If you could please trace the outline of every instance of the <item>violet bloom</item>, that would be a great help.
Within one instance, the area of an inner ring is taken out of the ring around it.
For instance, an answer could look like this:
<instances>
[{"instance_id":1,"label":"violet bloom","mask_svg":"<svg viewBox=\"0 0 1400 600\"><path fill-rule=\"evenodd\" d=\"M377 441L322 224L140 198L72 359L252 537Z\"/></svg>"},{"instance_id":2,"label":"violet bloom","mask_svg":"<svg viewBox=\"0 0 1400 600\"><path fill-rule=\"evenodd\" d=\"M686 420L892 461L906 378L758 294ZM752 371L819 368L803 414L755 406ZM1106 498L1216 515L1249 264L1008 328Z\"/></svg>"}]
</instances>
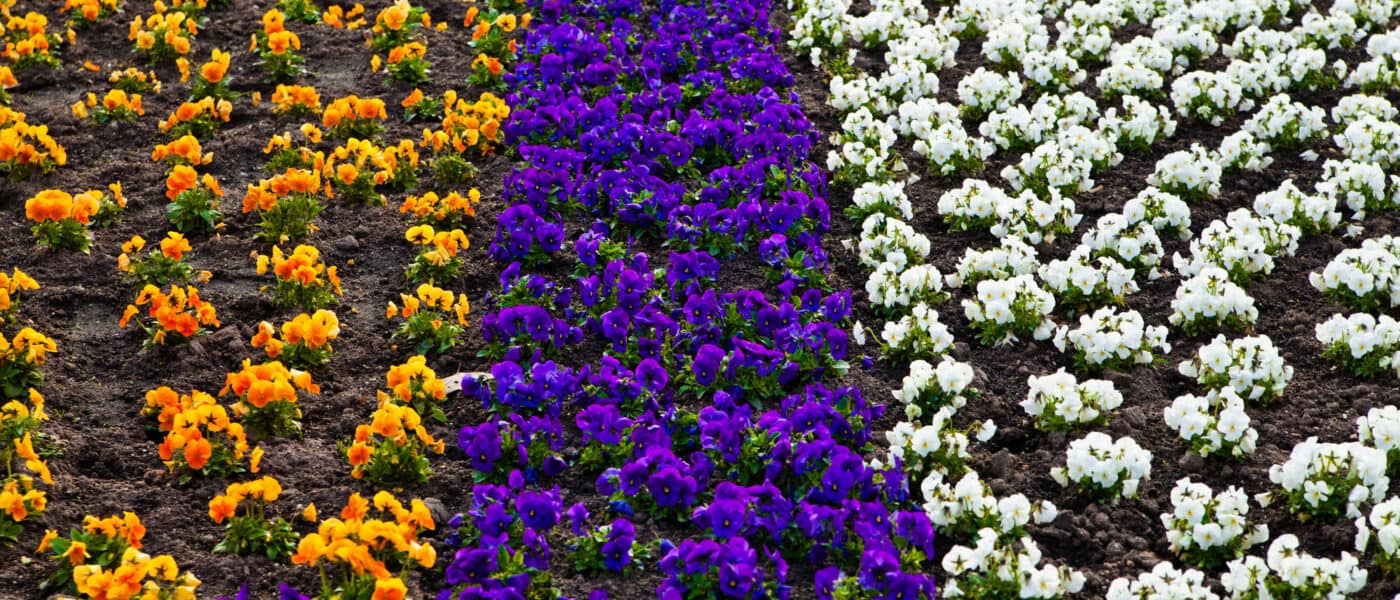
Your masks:
<instances>
[{"instance_id":1,"label":"violet bloom","mask_svg":"<svg viewBox=\"0 0 1400 600\"><path fill-rule=\"evenodd\" d=\"M583 410L576 417L576 423L582 432L585 443L594 442L610 446L620 444L623 431L631 424L630 419L623 418L616 406L604 404L594 404Z\"/></svg>"},{"instance_id":2,"label":"violet bloom","mask_svg":"<svg viewBox=\"0 0 1400 600\"><path fill-rule=\"evenodd\" d=\"M661 508L684 508L693 503L696 486L694 479L683 475L677 468L668 466L661 469L655 473L648 479L647 486L655 503Z\"/></svg>"},{"instance_id":3,"label":"violet bloom","mask_svg":"<svg viewBox=\"0 0 1400 600\"><path fill-rule=\"evenodd\" d=\"M476 427L465 426L459 431L458 442L459 448L471 459L474 470L481 473L490 473L494 471L495 464L502 456L501 442L495 421L489 421Z\"/></svg>"},{"instance_id":4,"label":"violet bloom","mask_svg":"<svg viewBox=\"0 0 1400 600\"><path fill-rule=\"evenodd\" d=\"M933 552L934 532L931 522L925 512L921 510L915 511L900 511L895 517L896 529L896 535L908 541L910 545L923 551L927 556L931 556Z\"/></svg>"},{"instance_id":5,"label":"violet bloom","mask_svg":"<svg viewBox=\"0 0 1400 600\"><path fill-rule=\"evenodd\" d=\"M587 231L579 236L574 245L574 250L580 262L589 267L592 268L597 266L598 255L597 255L601 242L607 239L605 235L596 231Z\"/></svg>"},{"instance_id":6,"label":"violet bloom","mask_svg":"<svg viewBox=\"0 0 1400 600\"><path fill-rule=\"evenodd\" d=\"M743 538L737 537L728 541L721 549L719 560L721 565L720 574L720 593L733 597L745 597L757 579L761 579L761 571L757 569L757 554Z\"/></svg>"},{"instance_id":7,"label":"violet bloom","mask_svg":"<svg viewBox=\"0 0 1400 600\"><path fill-rule=\"evenodd\" d=\"M880 589L886 584L890 575L898 571L900 565L898 557L886 552L878 550L867 550L862 553L860 564L859 577L860 584L871 589Z\"/></svg>"},{"instance_id":8,"label":"violet bloom","mask_svg":"<svg viewBox=\"0 0 1400 600\"><path fill-rule=\"evenodd\" d=\"M295 589L284 583L279 583L278 590L278 600L311 600L309 596L304 595Z\"/></svg>"},{"instance_id":9,"label":"violet bloom","mask_svg":"<svg viewBox=\"0 0 1400 600\"><path fill-rule=\"evenodd\" d=\"M583 503L576 503L564 512L570 522L571 531L576 535L583 535L584 529L586 522L590 515L588 510Z\"/></svg>"},{"instance_id":10,"label":"violet bloom","mask_svg":"<svg viewBox=\"0 0 1400 600\"><path fill-rule=\"evenodd\" d=\"M613 522L606 540L600 549L603 555L605 567L609 570L616 572L622 572L632 561L631 551L635 540L635 531L631 523L625 519L618 519Z\"/></svg>"},{"instance_id":11,"label":"violet bloom","mask_svg":"<svg viewBox=\"0 0 1400 600\"><path fill-rule=\"evenodd\" d=\"M492 540L492 543L502 543L509 535L510 528L516 517L508 512L502 504L493 504L486 507L478 521L477 526L484 540Z\"/></svg>"},{"instance_id":12,"label":"violet bloom","mask_svg":"<svg viewBox=\"0 0 1400 600\"><path fill-rule=\"evenodd\" d=\"M600 495L607 496L613 495L618 489L618 483L620 476L620 469L614 468L609 468L600 473L595 482L595 488Z\"/></svg>"},{"instance_id":13,"label":"violet bloom","mask_svg":"<svg viewBox=\"0 0 1400 600\"><path fill-rule=\"evenodd\" d=\"M720 591L724 596L736 598L746 598L754 583L755 568L752 564L740 563L726 563L720 567Z\"/></svg>"},{"instance_id":14,"label":"violet bloom","mask_svg":"<svg viewBox=\"0 0 1400 600\"><path fill-rule=\"evenodd\" d=\"M522 520L526 526L539 532L547 531L557 523L560 517L560 506L557 495L539 492L526 491L521 494L516 501L516 509Z\"/></svg>"},{"instance_id":15,"label":"violet bloom","mask_svg":"<svg viewBox=\"0 0 1400 600\"><path fill-rule=\"evenodd\" d=\"M917 600L922 597L934 597L935 592L931 578L919 574L898 572L891 575L886 586L886 598L893 600Z\"/></svg>"},{"instance_id":16,"label":"violet bloom","mask_svg":"<svg viewBox=\"0 0 1400 600\"><path fill-rule=\"evenodd\" d=\"M543 533L539 533L534 529L526 528L522 535L522 545L523 563L527 568L545 571L549 569L550 550L547 539Z\"/></svg>"},{"instance_id":17,"label":"violet bloom","mask_svg":"<svg viewBox=\"0 0 1400 600\"><path fill-rule=\"evenodd\" d=\"M656 359L648 358L641 361L636 368L636 376L642 387L650 391L658 393L664 389L669 381L669 374Z\"/></svg>"},{"instance_id":18,"label":"violet bloom","mask_svg":"<svg viewBox=\"0 0 1400 600\"><path fill-rule=\"evenodd\" d=\"M248 585L245 581L241 586L234 598L221 597L217 600L248 600ZM280 585L285 586L285 583Z\"/></svg>"},{"instance_id":19,"label":"violet bloom","mask_svg":"<svg viewBox=\"0 0 1400 600\"><path fill-rule=\"evenodd\" d=\"M479 583L487 581L496 570L498 553L493 549L465 548L457 551L451 563L446 570L445 577L448 584L455 585Z\"/></svg>"},{"instance_id":20,"label":"violet bloom","mask_svg":"<svg viewBox=\"0 0 1400 600\"><path fill-rule=\"evenodd\" d=\"M818 571L815 575L814 579L816 596L820 600L833 600L837 581L840 577L841 573L839 568L835 566L829 566Z\"/></svg>"},{"instance_id":21,"label":"violet bloom","mask_svg":"<svg viewBox=\"0 0 1400 600\"><path fill-rule=\"evenodd\" d=\"M727 353L720 347L710 344L706 344L697 351L691 364L692 371L697 384L706 387L713 385L720 369L721 364Z\"/></svg>"},{"instance_id":22,"label":"violet bloom","mask_svg":"<svg viewBox=\"0 0 1400 600\"><path fill-rule=\"evenodd\" d=\"M716 500L710 506L706 508L704 516L714 536L721 539L728 539L737 536L742 530L745 523L746 507L744 502L736 500Z\"/></svg>"},{"instance_id":23,"label":"violet bloom","mask_svg":"<svg viewBox=\"0 0 1400 600\"><path fill-rule=\"evenodd\" d=\"M633 509L630 503L624 500L613 500L609 502L609 509L614 512L625 516L630 517L634 515Z\"/></svg>"},{"instance_id":24,"label":"violet bloom","mask_svg":"<svg viewBox=\"0 0 1400 600\"><path fill-rule=\"evenodd\" d=\"M612 342L615 351L620 351L625 348L630 328L630 321L627 311L620 307L603 314L600 323L603 336Z\"/></svg>"}]
</instances>

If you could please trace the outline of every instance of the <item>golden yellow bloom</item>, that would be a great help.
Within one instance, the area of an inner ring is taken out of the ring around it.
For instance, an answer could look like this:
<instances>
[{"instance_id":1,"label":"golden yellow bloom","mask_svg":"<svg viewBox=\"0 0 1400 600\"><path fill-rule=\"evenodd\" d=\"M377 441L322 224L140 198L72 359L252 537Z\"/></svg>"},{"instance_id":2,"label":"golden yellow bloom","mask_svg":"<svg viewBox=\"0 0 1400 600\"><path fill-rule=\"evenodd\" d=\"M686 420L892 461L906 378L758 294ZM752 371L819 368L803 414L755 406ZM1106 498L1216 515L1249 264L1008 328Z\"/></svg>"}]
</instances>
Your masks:
<instances>
[{"instance_id":1,"label":"golden yellow bloom","mask_svg":"<svg viewBox=\"0 0 1400 600\"><path fill-rule=\"evenodd\" d=\"M58 531L50 529L45 531L45 533L40 543L36 549L37 553L47 552L50 548L52 541L58 537Z\"/></svg>"},{"instance_id":2,"label":"golden yellow bloom","mask_svg":"<svg viewBox=\"0 0 1400 600\"><path fill-rule=\"evenodd\" d=\"M180 232L167 232L166 238L161 241L160 246L163 255L174 260L182 260L184 252L191 251L191 244Z\"/></svg>"},{"instance_id":3,"label":"golden yellow bloom","mask_svg":"<svg viewBox=\"0 0 1400 600\"><path fill-rule=\"evenodd\" d=\"M416 244L427 244L432 242L435 233L433 229L430 225L418 225L409 228L406 232L405 239L411 243Z\"/></svg>"},{"instance_id":4,"label":"golden yellow bloom","mask_svg":"<svg viewBox=\"0 0 1400 600\"><path fill-rule=\"evenodd\" d=\"M211 519L216 523L222 523L226 519L233 517L236 512L239 501L231 496L223 495L225 496L217 496L210 501L208 513Z\"/></svg>"},{"instance_id":5,"label":"golden yellow bloom","mask_svg":"<svg viewBox=\"0 0 1400 600\"><path fill-rule=\"evenodd\" d=\"M312 567L316 566L316 564L326 552L326 545L325 541L319 533L310 533L301 539L298 545L296 553L291 558L293 564L306 565Z\"/></svg>"},{"instance_id":6,"label":"golden yellow bloom","mask_svg":"<svg viewBox=\"0 0 1400 600\"><path fill-rule=\"evenodd\" d=\"M372 596L372 600L404 600L407 595L407 589L404 583L398 578L390 578L388 579L380 579L375 582L375 588Z\"/></svg>"}]
</instances>

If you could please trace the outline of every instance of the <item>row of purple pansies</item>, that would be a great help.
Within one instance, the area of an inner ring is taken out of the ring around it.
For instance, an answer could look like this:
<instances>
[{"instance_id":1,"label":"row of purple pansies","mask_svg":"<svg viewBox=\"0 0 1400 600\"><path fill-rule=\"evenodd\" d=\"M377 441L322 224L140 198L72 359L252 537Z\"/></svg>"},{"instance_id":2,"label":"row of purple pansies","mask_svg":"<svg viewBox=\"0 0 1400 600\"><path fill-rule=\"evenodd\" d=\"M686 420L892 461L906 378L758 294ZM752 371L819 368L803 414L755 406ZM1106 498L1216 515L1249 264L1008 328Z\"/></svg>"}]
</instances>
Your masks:
<instances>
[{"instance_id":1,"label":"row of purple pansies","mask_svg":"<svg viewBox=\"0 0 1400 600\"><path fill-rule=\"evenodd\" d=\"M531 0L536 17L509 82L507 140L522 160L503 185L509 205L499 217L489 254L504 266L482 322L490 375L466 378L462 394L485 407L485 421L461 427L457 443L475 472L475 485L439 543L442 573L438 598L543 600L588 590L560 589L552 575L567 569L588 575L660 573L655 593L660 598L787 598L794 587L822 598L934 598L927 560L933 549L933 527L912 502L901 466L873 464L872 425L885 409L839 381L847 369L851 292L826 288L822 237L829 227L825 174L808 160L818 134L802 112L789 72L776 53L768 0L661 0ZM763 289L734 289L735 280Z\"/></svg>"}]
</instances>

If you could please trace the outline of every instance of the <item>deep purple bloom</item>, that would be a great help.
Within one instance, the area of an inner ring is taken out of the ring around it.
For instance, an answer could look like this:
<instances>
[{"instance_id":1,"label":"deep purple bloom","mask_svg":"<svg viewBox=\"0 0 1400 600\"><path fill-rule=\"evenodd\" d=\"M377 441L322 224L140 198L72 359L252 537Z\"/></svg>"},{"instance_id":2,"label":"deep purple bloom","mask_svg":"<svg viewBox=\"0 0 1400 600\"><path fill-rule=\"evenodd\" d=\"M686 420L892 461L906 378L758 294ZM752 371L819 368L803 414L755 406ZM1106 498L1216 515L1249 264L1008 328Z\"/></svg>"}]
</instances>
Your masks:
<instances>
[{"instance_id":1,"label":"deep purple bloom","mask_svg":"<svg viewBox=\"0 0 1400 600\"><path fill-rule=\"evenodd\" d=\"M605 567L609 570L617 572L623 571L632 561L631 550L634 539L626 538L611 539L603 544L600 549L602 553Z\"/></svg>"},{"instance_id":2,"label":"deep purple bloom","mask_svg":"<svg viewBox=\"0 0 1400 600\"><path fill-rule=\"evenodd\" d=\"M278 596L279 600L310 600L310 597L303 594L285 583L279 583L278 590Z\"/></svg>"},{"instance_id":3,"label":"deep purple bloom","mask_svg":"<svg viewBox=\"0 0 1400 600\"><path fill-rule=\"evenodd\" d=\"M669 380L669 376L665 368L657 361L651 358L648 358L641 361L636 368L636 375L638 380L644 388L653 392L660 392L667 384Z\"/></svg>"},{"instance_id":4,"label":"deep purple bloom","mask_svg":"<svg viewBox=\"0 0 1400 600\"><path fill-rule=\"evenodd\" d=\"M710 344L706 344L697 351L691 365L692 371L697 384L708 387L714 383L722 362L727 353L720 347Z\"/></svg>"},{"instance_id":5,"label":"deep purple bloom","mask_svg":"<svg viewBox=\"0 0 1400 600\"><path fill-rule=\"evenodd\" d=\"M834 596L835 588L837 581L840 577L841 573L839 568L835 566L830 566L817 571L814 578L816 596L820 600L832 600Z\"/></svg>"},{"instance_id":6,"label":"deep purple bloom","mask_svg":"<svg viewBox=\"0 0 1400 600\"><path fill-rule=\"evenodd\" d=\"M245 581L241 586L235 597L231 599L227 597L221 597L217 600L248 600L248 585Z\"/></svg>"},{"instance_id":7,"label":"deep purple bloom","mask_svg":"<svg viewBox=\"0 0 1400 600\"><path fill-rule=\"evenodd\" d=\"M520 517L527 527L542 532L549 530L557 523L560 517L560 506L557 495L528 491L521 494L516 501L516 509Z\"/></svg>"},{"instance_id":8,"label":"deep purple bloom","mask_svg":"<svg viewBox=\"0 0 1400 600\"><path fill-rule=\"evenodd\" d=\"M576 535L582 535L584 527L589 516L589 511L583 503L575 503L566 510L565 514L570 521L571 531Z\"/></svg>"},{"instance_id":9,"label":"deep purple bloom","mask_svg":"<svg viewBox=\"0 0 1400 600\"><path fill-rule=\"evenodd\" d=\"M652 475L648 480L647 485L654 502L661 508L686 507L693 501L696 487L694 479L683 475L677 468L668 466L663 468Z\"/></svg>"},{"instance_id":10,"label":"deep purple bloom","mask_svg":"<svg viewBox=\"0 0 1400 600\"><path fill-rule=\"evenodd\" d=\"M743 502L736 500L717 500L705 509L705 518L714 536L721 539L729 539L739 534L745 523L746 506Z\"/></svg>"},{"instance_id":11,"label":"deep purple bloom","mask_svg":"<svg viewBox=\"0 0 1400 600\"><path fill-rule=\"evenodd\" d=\"M744 563L725 563L720 570L720 590L723 595L735 598L743 598L747 596L754 582L755 569L753 565Z\"/></svg>"}]
</instances>

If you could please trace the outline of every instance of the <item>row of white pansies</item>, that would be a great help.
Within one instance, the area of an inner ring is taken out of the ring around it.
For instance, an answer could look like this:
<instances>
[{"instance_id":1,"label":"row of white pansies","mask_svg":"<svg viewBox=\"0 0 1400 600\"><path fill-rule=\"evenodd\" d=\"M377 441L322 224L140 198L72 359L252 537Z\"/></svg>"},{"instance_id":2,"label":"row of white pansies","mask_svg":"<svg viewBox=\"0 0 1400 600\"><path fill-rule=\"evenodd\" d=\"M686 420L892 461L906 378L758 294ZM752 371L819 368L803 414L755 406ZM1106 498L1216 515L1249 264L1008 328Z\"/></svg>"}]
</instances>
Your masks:
<instances>
[{"instance_id":1,"label":"row of white pansies","mask_svg":"<svg viewBox=\"0 0 1400 600\"><path fill-rule=\"evenodd\" d=\"M972 386L975 370L969 365L945 357L935 366L923 360L912 360L909 373L893 396L902 404L906 419L886 433L890 461L899 461L918 486L923 508L940 532L976 540L972 546L955 546L942 557L941 564L951 580L939 583L945 596L983 597L987 591L1012 586L1024 597L1056 597L1081 590L1085 579L1081 572L1042 563L1040 549L1024 528L1031 523L1046 523L1054 519L1058 511L1051 502L1032 501L1020 493L998 498L969 465L971 457L967 450L972 437L986 442L996 431L992 421L977 423L966 429L956 429L952 422L957 410L978 394Z\"/></svg>"},{"instance_id":2,"label":"row of white pansies","mask_svg":"<svg viewBox=\"0 0 1400 600\"><path fill-rule=\"evenodd\" d=\"M1338 560L1313 556L1301 550L1298 538L1292 534L1282 535L1270 544L1265 558L1242 555L1249 548L1268 540L1268 526L1248 524L1248 499L1234 486L1215 496L1208 486L1182 479L1172 491L1173 513L1161 515L1173 549L1184 562L1205 568L1225 563L1226 571L1220 579L1228 598L1255 599L1286 597L1339 598L1361 591L1368 581L1368 572L1354 555L1344 552ZM1118 578L1111 583L1107 596L1110 600L1189 598L1195 600L1209 600L1221 598L1204 582L1206 574L1191 567L1179 572L1172 564L1164 562L1135 578ZM1395 561L1397 556L1391 551L1400 539L1400 526L1396 525L1400 501L1378 504L1372 516L1382 548L1377 560ZM1358 536L1358 551L1364 552L1370 540L1369 530L1363 528Z\"/></svg>"},{"instance_id":3,"label":"row of white pansies","mask_svg":"<svg viewBox=\"0 0 1400 600\"><path fill-rule=\"evenodd\" d=\"M836 48L849 39L860 45L887 43L886 70L875 76L851 73L843 50L828 57L844 65L831 86L833 106L848 116L829 161L832 170L852 183L891 179L903 165L891 150L897 135L909 138L930 161L930 171L945 175L977 169L995 148L1029 150L1032 145L1053 142L1046 128L1046 117L1056 113L1065 126L1092 126L1101 114L1094 101L1076 92L1059 101L1057 94L1085 77L1076 60L1091 64L1106 57L1109 63L1096 80L1106 100L1126 96L1123 116L1103 119L1095 133L1123 145L1139 147L1175 127L1163 109L1135 96L1169 96L1176 113L1216 124L1268 97L1267 110L1244 133L1277 141L1276 150L1317 136L1318 113L1276 94L1290 90L1305 90L1334 83L1337 75L1346 75L1344 65L1325 66L1325 49L1348 43L1364 33L1342 8L1329 16L1311 15L1287 33L1258 28L1256 20L1209 19L1193 23L1191 12L1164 5L1153 36L1141 36L1126 44L1108 44L1108 37L1074 33L1120 26L1126 19L1123 12L1078 10L1052 46L1040 15L1044 7L1030 3L975 7L960 15L969 2L930 18L924 6L908 2L876 2L867 16L848 15L849 3L818 1L803 5L792 42L799 49L815 50L816 63L824 60L823 48ZM952 64L960 35L978 31L995 19L981 50L995 68L982 68L957 82L958 107L933 100L940 87L937 71ZM1113 162L1113 153L1100 142L1085 148L1046 148L1031 167L1082 169L1081 161L1040 165L1052 159L1093 153L1100 168ZM1224 72L1183 71L1219 49L1214 32L1227 27L1245 27L1225 53L1233 58ZM1383 57L1390 38L1380 34L1367 41L1372 54ZM959 116L980 121L981 138L968 135ZM1167 95L1162 91L1163 75L1178 75ZM1303 125L1299 132L1284 132L1270 125ZM1237 138L1229 146L1250 148L1249 140ZM1016 104L1027 94L1029 108ZM1103 41L1084 46L1086 38Z\"/></svg>"},{"instance_id":4,"label":"row of white pansies","mask_svg":"<svg viewBox=\"0 0 1400 600\"><path fill-rule=\"evenodd\" d=\"M1400 573L1400 498L1391 497L1372 507L1368 518L1354 517L1357 531L1355 550L1363 553L1370 549L1374 550L1372 562L1392 577ZM1400 409L1392 405L1371 409L1366 416L1357 419L1357 437L1359 442L1383 454L1388 470L1400 464Z\"/></svg>"},{"instance_id":5,"label":"row of white pansies","mask_svg":"<svg viewBox=\"0 0 1400 600\"><path fill-rule=\"evenodd\" d=\"M1137 276L1161 277L1165 240L1189 238L1189 203L1216 197L1226 173L1267 168L1276 152L1295 151L1332 133L1348 161L1328 164L1325 178L1310 195L1289 182L1255 199L1254 207L1216 222L1173 265L1185 278L1173 302L1172 324L1192 333L1249 328L1258 315L1239 282L1272 270L1274 256L1292 254L1301 235L1330 231L1340 223L1339 203L1356 212L1394 206L1398 186L1381 170L1400 157L1400 129L1373 125L1394 109L1382 100L1355 95L1332 111L1333 129L1320 109L1294 102L1282 92L1313 89L1350 75L1343 64L1327 65L1324 49L1354 42L1388 19L1394 7L1338 1L1327 15L1309 14L1289 31L1267 30L1295 6L1284 2L1167 2L1124 0L1099 3L965 1L931 16L919 2L876 1L867 15L851 15L849 2L814 0L799 9L793 44L841 75L831 82L831 103L843 116L828 163L836 179L857 187L851 217L863 220L858 252L872 273L866 287L872 302L890 318L879 337L888 354L910 358L943 356L955 341L935 309L952 288L969 288L963 311L984 343L1053 338L1086 371L1150 363L1168 348L1165 328L1147 326L1136 312L1110 308L1137 289ZM1022 532L1024 497L997 500L966 465L969 434L990 435L988 423L957 431L951 421L967 394L938 391L939 374L964 371L946 359L936 369L918 360L896 397L905 402L907 420L889 434L892 455L911 465L935 521L976 541L945 555L946 595L978 596L978 590L1014 582L1023 597L1056 597L1075 590L1083 579L1040 563L1040 553ZM1200 412L1215 420L1208 428L1187 415L1180 426L1217 432L1203 441L1250 451L1255 437L1242 407L1280 393L1291 373L1266 338L1220 339L1183 366L1209 388ZM1101 218L1067 259L1040 264L1033 247L1072 232L1080 220L1072 198L1094 187L1093 177L1121 161L1123 152L1143 151L1175 132L1177 116L1218 123L1261 104L1260 110L1214 151L1197 147L1162 159L1149 181L1151 187L1118 212ZM971 179L940 199L938 207L951 229L986 229L1001 240L996 248L969 251L946 278L926 263L930 241L905 223L914 213L901 182L915 178L897 148L908 144L922 161L912 170L947 177L975 173L999 151L1021 155L1000 173L1009 190ZM1056 478L1108 497L1131 496L1150 473L1150 454L1131 441L1093 433L1072 443ZM1034 380L1024 406L1039 426L1061 430L1101 421L1120 402L1095 383L1058 372L1051 381ZM951 65L959 44L981 34L989 65L956 83L957 105L938 101L938 70ZM855 71L852 47L887 44L884 72L871 76ZM1103 110L1084 93L1063 93L1091 76L1086 67L1109 62L1095 79L1105 98L1123 104ZM1232 61L1223 72L1190 71L1220 49L1221 33L1236 33L1225 53ZM1272 556L1265 568L1224 582L1235 597L1252 597L1248 589L1277 566ZM1130 21L1150 23L1153 34L1113 44L1110 33ZM1227 547L1243 533L1203 527L1200 544ZM1082 315L1079 327L1055 324L1056 306ZM1336 589L1346 592L1351 580L1333 578ZM1220 349L1238 354L1218 364ZM1060 17L1052 30L1042 17ZM1251 528L1253 542L1268 538Z\"/></svg>"}]
</instances>

